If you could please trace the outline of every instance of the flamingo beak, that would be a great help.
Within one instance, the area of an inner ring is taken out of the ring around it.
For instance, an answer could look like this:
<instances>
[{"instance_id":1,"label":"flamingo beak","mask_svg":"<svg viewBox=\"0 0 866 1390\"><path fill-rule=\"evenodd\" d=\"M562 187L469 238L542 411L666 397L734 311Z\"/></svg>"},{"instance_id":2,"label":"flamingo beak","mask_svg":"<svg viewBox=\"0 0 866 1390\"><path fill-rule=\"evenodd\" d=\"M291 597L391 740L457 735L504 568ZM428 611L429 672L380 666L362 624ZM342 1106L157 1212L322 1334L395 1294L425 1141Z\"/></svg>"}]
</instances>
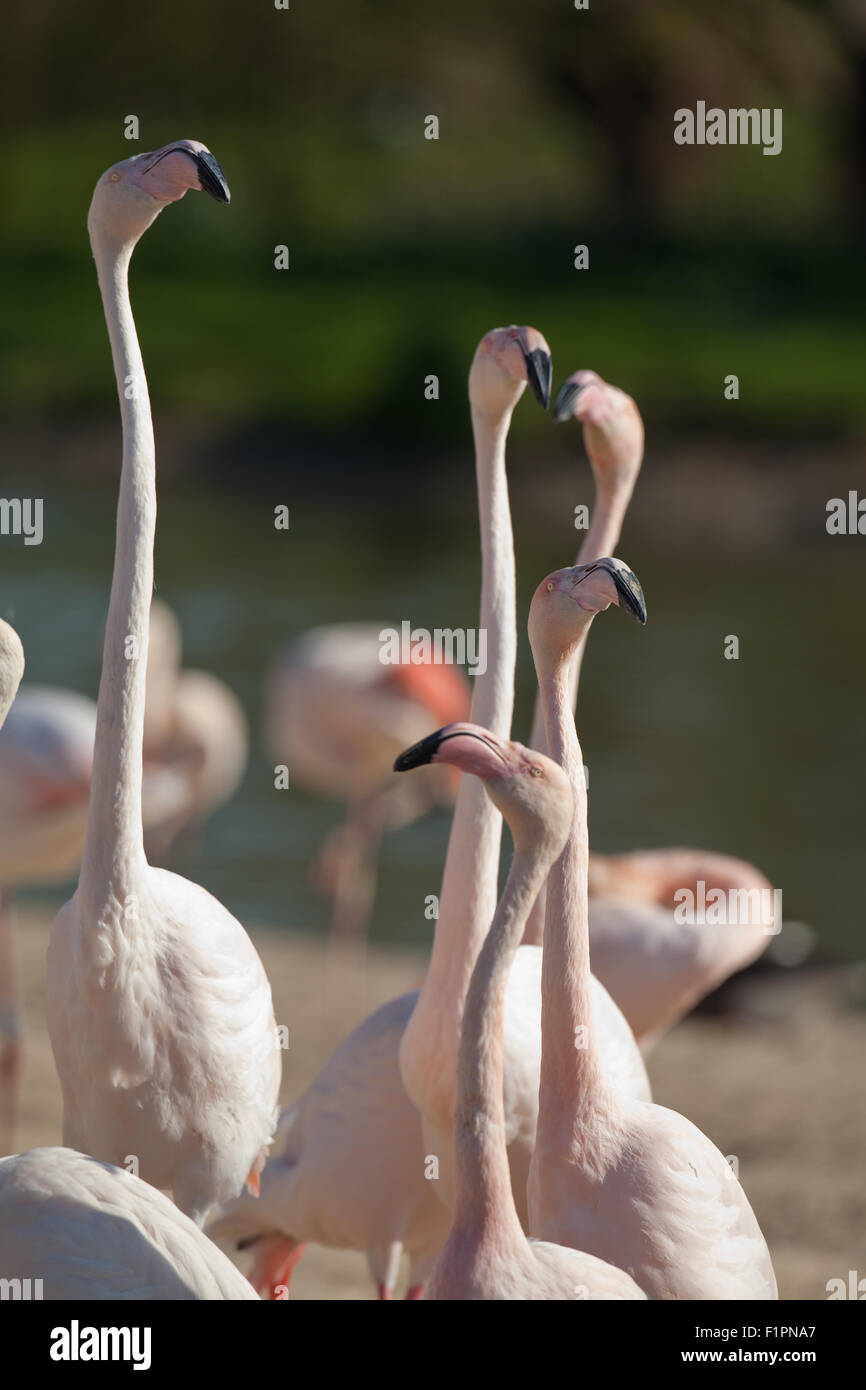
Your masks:
<instances>
[{"instance_id":1,"label":"flamingo beak","mask_svg":"<svg viewBox=\"0 0 866 1390\"><path fill-rule=\"evenodd\" d=\"M559 390L554 405L554 417L557 422L565 422L573 417L575 405L583 387L580 383L573 381L566 381Z\"/></svg>"},{"instance_id":2,"label":"flamingo beak","mask_svg":"<svg viewBox=\"0 0 866 1390\"><path fill-rule=\"evenodd\" d=\"M632 570L621 561L606 557L597 562L592 568L604 569L611 577L617 591L620 607L636 619L640 624L645 625L647 620L647 611L645 599L641 584Z\"/></svg>"},{"instance_id":3,"label":"flamingo beak","mask_svg":"<svg viewBox=\"0 0 866 1390\"><path fill-rule=\"evenodd\" d=\"M550 355L541 348L537 348L529 351L521 344L526 370L528 383L535 397L545 410L549 407L552 379L552 361Z\"/></svg>"},{"instance_id":4,"label":"flamingo beak","mask_svg":"<svg viewBox=\"0 0 866 1390\"><path fill-rule=\"evenodd\" d=\"M394 764L394 771L402 772L433 762L449 763L463 771L467 771L486 780L503 775L503 768L508 769L508 754L490 732L473 724L459 723L443 727L399 755ZM439 756L443 744L449 744L448 750Z\"/></svg>"},{"instance_id":5,"label":"flamingo beak","mask_svg":"<svg viewBox=\"0 0 866 1390\"><path fill-rule=\"evenodd\" d=\"M169 153L179 152L188 156L196 166L201 190L207 193L219 202L230 204L230 193L223 170L214 155L208 151L193 151L178 147Z\"/></svg>"},{"instance_id":6,"label":"flamingo beak","mask_svg":"<svg viewBox=\"0 0 866 1390\"><path fill-rule=\"evenodd\" d=\"M412 746L400 754L395 761L393 770L397 772L404 772L431 763L443 740L443 730L438 730Z\"/></svg>"}]
</instances>

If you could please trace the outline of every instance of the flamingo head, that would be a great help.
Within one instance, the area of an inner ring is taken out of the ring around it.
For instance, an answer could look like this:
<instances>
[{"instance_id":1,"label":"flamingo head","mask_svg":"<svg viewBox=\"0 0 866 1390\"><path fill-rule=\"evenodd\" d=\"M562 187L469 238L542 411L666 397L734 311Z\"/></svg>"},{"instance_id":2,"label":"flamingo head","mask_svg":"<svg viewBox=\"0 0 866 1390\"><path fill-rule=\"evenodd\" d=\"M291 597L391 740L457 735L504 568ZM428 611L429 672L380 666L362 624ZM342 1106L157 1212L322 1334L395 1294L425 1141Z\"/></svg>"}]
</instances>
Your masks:
<instances>
[{"instance_id":1,"label":"flamingo head","mask_svg":"<svg viewBox=\"0 0 866 1390\"><path fill-rule=\"evenodd\" d=\"M619 559L606 557L590 564L571 567L553 572L544 579L536 590L530 606L529 627L530 640L535 651L539 642L553 645L563 651L571 651L582 637L596 613L603 611L612 603L622 608L642 624L646 623L647 612L642 587L632 570Z\"/></svg>"},{"instance_id":2,"label":"flamingo head","mask_svg":"<svg viewBox=\"0 0 866 1390\"><path fill-rule=\"evenodd\" d=\"M485 415L498 417L509 413L515 406L528 382L535 397L546 410L549 404L552 373L550 350L542 334L532 326L512 326L490 330L480 341L471 366L469 378L469 395L473 408Z\"/></svg>"},{"instance_id":3,"label":"flamingo head","mask_svg":"<svg viewBox=\"0 0 866 1390\"><path fill-rule=\"evenodd\" d=\"M481 726L466 721L443 727L400 754L394 765L395 771L402 772L428 764L446 764L478 777L484 783L486 791L509 825L516 845L541 838L549 843L553 858L559 853L569 833L573 815L573 797L569 781L563 769L549 758L516 742L500 738Z\"/></svg>"},{"instance_id":4,"label":"flamingo head","mask_svg":"<svg viewBox=\"0 0 866 1390\"><path fill-rule=\"evenodd\" d=\"M218 201L226 203L230 201L229 189L221 167L209 150L198 141L181 139L154 151L135 155L112 166L104 172L96 185L88 219L91 235L98 231L121 244L133 242L148 228L163 207L182 198L188 190L205 191Z\"/></svg>"},{"instance_id":5,"label":"flamingo head","mask_svg":"<svg viewBox=\"0 0 866 1390\"><path fill-rule=\"evenodd\" d=\"M581 370L572 374L560 388L554 404L554 417L560 423L576 418L583 426L585 443L593 470L599 483L632 488L641 465L644 445L644 427L639 411L633 399L620 389L607 383L593 370Z\"/></svg>"}]
</instances>

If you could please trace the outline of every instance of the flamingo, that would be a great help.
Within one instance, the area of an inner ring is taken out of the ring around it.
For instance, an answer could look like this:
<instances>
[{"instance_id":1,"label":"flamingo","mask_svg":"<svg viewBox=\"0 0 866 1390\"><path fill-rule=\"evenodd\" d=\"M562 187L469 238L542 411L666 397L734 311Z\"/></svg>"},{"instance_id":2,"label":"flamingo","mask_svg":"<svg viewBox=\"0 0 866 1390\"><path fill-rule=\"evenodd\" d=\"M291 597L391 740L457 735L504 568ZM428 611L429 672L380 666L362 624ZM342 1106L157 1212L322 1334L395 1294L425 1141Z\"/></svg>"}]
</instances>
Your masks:
<instances>
[{"instance_id":1,"label":"flamingo","mask_svg":"<svg viewBox=\"0 0 866 1390\"><path fill-rule=\"evenodd\" d=\"M697 1127L674 1111L627 1096L610 1083L597 1030L591 988L587 887L588 842L583 762L569 700L569 665L595 614L614 603L645 623L646 611L642 590L634 574L620 561L605 557L594 563L553 572L537 588L530 607L529 634L541 692L548 746L570 779L574 796L574 819L565 849L549 874L543 954L542 1053L537 1135L527 1184L531 1235L590 1253L627 1271L651 1299L773 1299L778 1295L767 1245L746 1195L721 1153Z\"/></svg>"},{"instance_id":2,"label":"flamingo","mask_svg":"<svg viewBox=\"0 0 866 1390\"><path fill-rule=\"evenodd\" d=\"M276 1151L266 1168L262 1183L270 1224L268 1230L243 1200L229 1205L212 1229L240 1246L259 1243L252 1276L261 1288L285 1284L310 1228L341 1245L350 1240L366 1252L381 1298L391 1298L401 1250L410 1252L409 1298L420 1298L424 1279L448 1230L447 1213L432 1212L429 1195L439 1186L425 1177L425 1147L418 1113L404 1087L394 1082L398 1051L419 1004L419 991L411 991L374 1012L337 1050L302 1099L283 1116ZM510 725L516 641L513 550L504 467L504 446L512 411L528 383L541 406L548 405L551 375L550 353L540 332L526 325L491 330L482 339L473 358L469 386L476 451L476 475L481 527L482 567L481 625L488 630L488 666L474 678L473 710L488 721ZM441 942L441 910L434 953L439 973L447 976L446 945L462 951L459 927L468 904L460 901L458 868L472 900L467 907L478 924L468 948L477 951L495 905L500 816L465 778L459 788L444 883L450 882L451 941ZM455 963L455 1004L460 1011L474 958ZM451 1088L453 1094L460 1012L456 1013L441 1067L452 1067ZM382 1134L406 1137L389 1149L389 1164L383 1163ZM484 883L473 881L474 859L484 850ZM341 667L340 642L329 643L333 655L319 663ZM358 702L351 698L351 730L358 728ZM325 1181L319 1173L324 1152L331 1153ZM417 1034L418 1047L426 1051L430 1030ZM376 721L379 743L392 736ZM360 643L369 664L370 638ZM407 1080L401 1053L399 1075ZM326 740L314 740L314 748L325 748ZM285 708L278 698L271 708Z\"/></svg>"},{"instance_id":3,"label":"flamingo","mask_svg":"<svg viewBox=\"0 0 866 1390\"><path fill-rule=\"evenodd\" d=\"M386 624L344 623L307 630L275 661L268 680L266 708L267 738L272 755L289 767L293 784L347 802L346 822L327 838L310 870L313 883L332 898L331 940L364 939L374 897L379 842L383 831L409 825L452 793L452 781L435 772L411 789L391 778L392 763L401 748L421 737L432 721L448 722L466 717L469 707L468 683L455 667L444 664L382 663L380 635Z\"/></svg>"},{"instance_id":4,"label":"flamingo","mask_svg":"<svg viewBox=\"0 0 866 1390\"><path fill-rule=\"evenodd\" d=\"M590 943L593 973L606 985L627 1018L645 1057L663 1034L724 981L753 962L766 950L776 926L771 885L762 873L748 862L707 850L669 849L635 851L615 856L590 854L589 872L590 906ZM676 894L704 882L706 893L722 891L726 902L742 903L736 922L678 921L673 909Z\"/></svg>"},{"instance_id":5,"label":"flamingo","mask_svg":"<svg viewBox=\"0 0 866 1390\"><path fill-rule=\"evenodd\" d=\"M437 731L398 759L400 769L423 766L435 760L477 777L509 825L515 843L511 869L488 935L476 961L466 999L459 1052L454 1137L454 1199L452 1228L432 1273L424 1298L431 1300L467 1300L642 1299L646 1297L627 1274L596 1258L547 1241L527 1240L512 1196L503 1095L503 1036L506 995L511 968L532 902L569 836L573 817L573 796L567 775L551 760L468 722Z\"/></svg>"},{"instance_id":6,"label":"flamingo","mask_svg":"<svg viewBox=\"0 0 866 1390\"><path fill-rule=\"evenodd\" d=\"M678 922L672 912L675 891L704 882L706 890L745 892L751 904L763 903L771 893L769 881L752 865L728 856L702 850L662 849L615 856L591 854L589 871L591 960L594 975L605 985L627 1018L645 1055L661 1035L722 981L751 963L768 947L773 926L753 907L737 925ZM588 564L614 553L641 466L644 446L644 426L634 399L592 370L580 370L569 376L557 395L553 410L557 421L577 420L582 426L585 447L594 476L596 495L591 521L577 558L577 564ZM573 652L568 671L569 701L574 710L586 635ZM543 933L545 892L543 888L528 923L526 941L540 943ZM540 698L536 703L530 744L541 751L547 747Z\"/></svg>"},{"instance_id":7,"label":"flamingo","mask_svg":"<svg viewBox=\"0 0 866 1390\"><path fill-rule=\"evenodd\" d=\"M63 1144L122 1165L132 1156L143 1179L171 1192L179 1208L201 1226L211 1206L235 1196L246 1182L255 1190L273 1132L281 1066L270 988L259 957L241 925L207 891L175 874L149 866L144 855L141 804L143 728L156 503L153 433L146 382L129 301L128 266L135 244L161 211L191 188L205 190L224 203L230 198L221 168L205 145L187 139L113 165L96 184L88 221L116 373L123 429L123 464L120 483L114 572L104 648L90 805L83 861L76 891L54 922L48 951L46 996L49 1031L63 1095Z\"/></svg>"},{"instance_id":8,"label":"flamingo","mask_svg":"<svg viewBox=\"0 0 866 1390\"><path fill-rule=\"evenodd\" d=\"M49 1147L0 1159L0 1279L39 1281L40 1297L54 1301L258 1300L254 1290L225 1255L167 1197L128 1171L67 1148Z\"/></svg>"}]
</instances>

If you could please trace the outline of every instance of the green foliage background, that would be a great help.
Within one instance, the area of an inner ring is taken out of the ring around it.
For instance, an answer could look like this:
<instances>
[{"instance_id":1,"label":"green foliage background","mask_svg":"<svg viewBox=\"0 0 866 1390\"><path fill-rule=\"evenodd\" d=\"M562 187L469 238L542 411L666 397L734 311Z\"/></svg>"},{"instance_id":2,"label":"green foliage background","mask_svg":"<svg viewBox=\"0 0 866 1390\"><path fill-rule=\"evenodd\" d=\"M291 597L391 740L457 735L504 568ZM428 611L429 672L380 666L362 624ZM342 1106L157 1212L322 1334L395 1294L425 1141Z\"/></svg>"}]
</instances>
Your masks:
<instances>
[{"instance_id":1,"label":"green foliage background","mask_svg":"<svg viewBox=\"0 0 866 1390\"><path fill-rule=\"evenodd\" d=\"M316 434L452 443L465 432L464 373L476 338L503 317L540 324L552 344L558 376L590 364L637 395L652 427L733 426L720 382L731 371L742 381L735 425L741 431L851 436L860 432L866 339L860 298L866 116L866 14L856 0L811 5L794 0L595 0L581 13L567 0L436 0L292 0L291 10L227 0L134 6L49 0L6 14L0 87L5 203L0 225L0 408L9 416L54 416L106 406L113 392L84 223L92 184L108 163L183 135L204 139L222 161L234 195L229 210L189 197L182 216L161 219L137 253L133 294L152 384L162 406L223 421L271 418ZM682 148L673 143L673 111L702 99L710 104L782 107L785 148L775 159L754 148ZM425 407L421 383L429 371L442 378L440 409ZM579 274L571 264L574 244L589 244L592 269ZM141 142L123 140L125 115L140 118ZM273 247L290 246L291 270L273 269ZM531 436L545 422L522 411L516 429ZM439 116L439 142L423 139L424 115Z\"/></svg>"}]
</instances>

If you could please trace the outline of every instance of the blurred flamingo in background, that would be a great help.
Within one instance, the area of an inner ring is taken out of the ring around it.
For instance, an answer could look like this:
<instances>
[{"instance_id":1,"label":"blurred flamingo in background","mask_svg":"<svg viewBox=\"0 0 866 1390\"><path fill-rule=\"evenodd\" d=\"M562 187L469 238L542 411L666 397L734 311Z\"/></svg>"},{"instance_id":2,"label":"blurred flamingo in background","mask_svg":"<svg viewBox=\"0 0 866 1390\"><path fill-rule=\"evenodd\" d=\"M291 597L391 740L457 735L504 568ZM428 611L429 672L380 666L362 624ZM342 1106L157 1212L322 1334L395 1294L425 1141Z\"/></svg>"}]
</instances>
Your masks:
<instances>
[{"instance_id":1,"label":"blurred flamingo in background","mask_svg":"<svg viewBox=\"0 0 866 1390\"><path fill-rule=\"evenodd\" d=\"M146 811L145 849L151 862L164 863L178 851L193 848L208 818L233 797L242 780L248 760L249 744L248 722L241 703L229 686L212 673L181 666L181 629L175 614L164 601L155 598L151 603L147 686L143 750L145 773L171 774L179 789L175 808L165 805L160 813Z\"/></svg>"},{"instance_id":2,"label":"blurred flamingo in background","mask_svg":"<svg viewBox=\"0 0 866 1390\"><path fill-rule=\"evenodd\" d=\"M431 724L463 719L471 703L467 680L455 666L444 664L383 663L381 636L386 624L354 623L318 627L303 634L274 662L268 681L266 703L266 738L271 755L288 768L292 785L347 803L346 821L327 837L310 868L311 882L332 901L331 942L363 941L374 902L377 858L382 834L414 822L436 804L454 798L456 780L439 769L410 789L391 776L394 759L401 748L421 737Z\"/></svg>"}]
</instances>

